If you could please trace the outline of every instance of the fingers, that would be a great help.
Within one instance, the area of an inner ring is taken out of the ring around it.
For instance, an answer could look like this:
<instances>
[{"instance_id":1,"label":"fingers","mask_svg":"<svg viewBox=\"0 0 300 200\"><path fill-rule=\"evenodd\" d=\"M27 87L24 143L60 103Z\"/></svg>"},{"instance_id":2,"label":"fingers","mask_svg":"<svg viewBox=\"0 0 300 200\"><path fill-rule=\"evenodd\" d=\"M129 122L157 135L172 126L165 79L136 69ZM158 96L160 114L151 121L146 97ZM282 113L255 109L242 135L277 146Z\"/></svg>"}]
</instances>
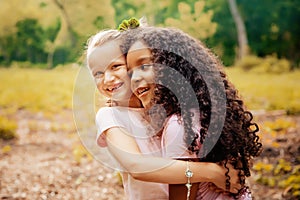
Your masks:
<instances>
[{"instance_id":1,"label":"fingers","mask_svg":"<svg viewBox=\"0 0 300 200\"><path fill-rule=\"evenodd\" d=\"M236 183L232 183L229 191L226 191L222 189L217 187L217 186L212 183L209 184L209 189L218 193L228 194L230 193L237 194L241 188L241 185Z\"/></svg>"},{"instance_id":2,"label":"fingers","mask_svg":"<svg viewBox=\"0 0 300 200\"><path fill-rule=\"evenodd\" d=\"M229 194L229 191L226 191L222 189L217 187L217 186L212 183L209 184L209 189L218 193Z\"/></svg>"},{"instance_id":3,"label":"fingers","mask_svg":"<svg viewBox=\"0 0 300 200\"><path fill-rule=\"evenodd\" d=\"M240 189L234 188L229 192L236 194L240 191L238 190Z\"/></svg>"},{"instance_id":4,"label":"fingers","mask_svg":"<svg viewBox=\"0 0 300 200\"><path fill-rule=\"evenodd\" d=\"M221 192L225 190L218 188L215 184L211 183L209 183L209 189L217 192Z\"/></svg>"},{"instance_id":5,"label":"fingers","mask_svg":"<svg viewBox=\"0 0 300 200\"><path fill-rule=\"evenodd\" d=\"M232 193L236 193L234 194L238 193L238 191L242 188L242 184L241 186L239 179L231 179L230 186L230 192Z\"/></svg>"},{"instance_id":6,"label":"fingers","mask_svg":"<svg viewBox=\"0 0 300 200\"><path fill-rule=\"evenodd\" d=\"M108 99L105 104L105 106L109 107L118 106L117 102L113 101L112 99Z\"/></svg>"},{"instance_id":7,"label":"fingers","mask_svg":"<svg viewBox=\"0 0 300 200\"><path fill-rule=\"evenodd\" d=\"M230 189L230 193L238 194L237 193L239 192L240 188L240 186L236 186L238 187L231 187Z\"/></svg>"},{"instance_id":8,"label":"fingers","mask_svg":"<svg viewBox=\"0 0 300 200\"><path fill-rule=\"evenodd\" d=\"M230 167L229 173L230 179L230 192L235 194L239 192L239 191L242 187L241 182L240 184L240 179L241 171L236 169L235 170L231 164Z\"/></svg>"}]
</instances>

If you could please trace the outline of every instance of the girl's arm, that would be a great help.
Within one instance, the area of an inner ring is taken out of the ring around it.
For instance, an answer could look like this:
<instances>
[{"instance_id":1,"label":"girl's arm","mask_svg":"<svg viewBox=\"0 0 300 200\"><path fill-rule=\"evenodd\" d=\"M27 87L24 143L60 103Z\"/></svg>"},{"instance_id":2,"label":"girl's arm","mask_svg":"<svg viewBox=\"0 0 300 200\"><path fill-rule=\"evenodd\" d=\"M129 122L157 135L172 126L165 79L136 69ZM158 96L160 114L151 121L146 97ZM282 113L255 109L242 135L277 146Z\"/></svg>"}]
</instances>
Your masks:
<instances>
[{"instance_id":1,"label":"girl's arm","mask_svg":"<svg viewBox=\"0 0 300 200\"><path fill-rule=\"evenodd\" d=\"M151 157L142 155L135 141L125 129L117 127L107 129L103 134L106 134L106 139L109 150L112 154L131 175L134 178L142 181L172 184L183 184L187 183L187 179L185 173L187 166L186 162L184 161L175 160L157 157ZM190 182L211 182L221 189L226 190L225 183L226 178L225 175L226 169L214 163L196 162L189 162L189 167L194 174ZM229 174L231 178L230 180L231 184L230 192L237 193L241 186L238 182L238 171L231 168Z\"/></svg>"},{"instance_id":2,"label":"girl's arm","mask_svg":"<svg viewBox=\"0 0 300 200\"><path fill-rule=\"evenodd\" d=\"M166 121L161 138L161 144L163 157L171 158L177 160L182 160L186 161L188 160L192 162L199 162L199 157L198 159L196 153L190 153L187 149L187 145L184 139L185 132L184 128L183 123L181 123L177 115L171 115ZM169 199L175 200L179 200L186 199L187 194L188 190L185 184L169 184ZM189 199L196 199L199 186L199 183L193 183L190 191L190 195Z\"/></svg>"}]
</instances>

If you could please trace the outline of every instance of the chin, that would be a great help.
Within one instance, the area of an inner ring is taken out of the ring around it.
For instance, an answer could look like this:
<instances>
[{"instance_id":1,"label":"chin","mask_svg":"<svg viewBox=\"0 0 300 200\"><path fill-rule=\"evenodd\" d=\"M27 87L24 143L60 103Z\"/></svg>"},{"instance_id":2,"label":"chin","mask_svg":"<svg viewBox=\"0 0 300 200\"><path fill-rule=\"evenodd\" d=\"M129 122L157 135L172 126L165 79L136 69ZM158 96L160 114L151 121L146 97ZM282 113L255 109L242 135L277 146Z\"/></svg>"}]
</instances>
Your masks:
<instances>
[{"instance_id":1,"label":"chin","mask_svg":"<svg viewBox=\"0 0 300 200\"><path fill-rule=\"evenodd\" d=\"M151 101L143 101L142 103L144 108L148 109L151 108L152 104L151 106Z\"/></svg>"}]
</instances>

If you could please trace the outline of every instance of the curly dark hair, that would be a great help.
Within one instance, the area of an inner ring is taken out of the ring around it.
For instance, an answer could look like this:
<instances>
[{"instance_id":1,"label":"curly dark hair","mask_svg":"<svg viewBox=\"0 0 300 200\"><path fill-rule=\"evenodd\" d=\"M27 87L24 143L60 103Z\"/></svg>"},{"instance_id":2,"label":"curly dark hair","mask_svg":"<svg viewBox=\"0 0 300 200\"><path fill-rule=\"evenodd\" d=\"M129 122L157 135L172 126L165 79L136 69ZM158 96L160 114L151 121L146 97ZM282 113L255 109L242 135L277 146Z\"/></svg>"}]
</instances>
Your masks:
<instances>
[{"instance_id":1,"label":"curly dark hair","mask_svg":"<svg viewBox=\"0 0 300 200\"><path fill-rule=\"evenodd\" d=\"M259 155L262 150L262 145L257 134L259 127L253 120L251 112L247 111L243 101L240 97L237 90L234 86L228 79L223 69L223 65L220 61L204 44L185 33L177 29L171 28L147 27L140 27L136 29L125 31L123 35L124 42L121 48L125 54L133 43L137 41L142 41L151 49L153 62L155 67L157 85L155 99L155 103L162 104L166 110L168 116L174 114L180 115L184 122L185 134L185 141L188 147L191 152L196 152L201 161L212 162L223 164L228 169L227 163L232 164L235 168L240 170L240 184L245 185L245 176L250 176L251 159ZM193 129L193 119L194 115L200 115L199 122L201 125L200 131ZM229 181L230 178L227 171L226 175L227 177L226 185L230 188ZM199 109L196 113L194 108Z\"/></svg>"}]
</instances>

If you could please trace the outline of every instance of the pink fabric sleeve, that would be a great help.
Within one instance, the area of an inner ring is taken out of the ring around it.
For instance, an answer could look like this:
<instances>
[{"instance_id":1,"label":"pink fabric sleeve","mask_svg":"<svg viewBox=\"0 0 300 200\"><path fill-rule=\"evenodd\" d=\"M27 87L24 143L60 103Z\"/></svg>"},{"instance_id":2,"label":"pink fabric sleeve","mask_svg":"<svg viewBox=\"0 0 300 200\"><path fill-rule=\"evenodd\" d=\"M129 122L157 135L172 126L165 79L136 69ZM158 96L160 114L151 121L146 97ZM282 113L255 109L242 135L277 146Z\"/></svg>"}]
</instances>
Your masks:
<instances>
[{"instance_id":1,"label":"pink fabric sleeve","mask_svg":"<svg viewBox=\"0 0 300 200\"><path fill-rule=\"evenodd\" d=\"M96 139L97 143L100 147L107 147L106 139L106 135L102 133L112 127L121 127L125 128L126 127L119 118L116 118L116 116L119 116L119 113L117 113L118 111L112 107L102 107L104 108L100 108L96 115L97 137L96 135Z\"/></svg>"},{"instance_id":2,"label":"pink fabric sleeve","mask_svg":"<svg viewBox=\"0 0 300 200\"><path fill-rule=\"evenodd\" d=\"M172 115L166 123L162 137L162 148L163 157L176 158L194 158L198 157L194 154L189 154L186 143L184 139L184 128L183 124L179 121L178 122L178 118L176 115Z\"/></svg>"}]
</instances>

